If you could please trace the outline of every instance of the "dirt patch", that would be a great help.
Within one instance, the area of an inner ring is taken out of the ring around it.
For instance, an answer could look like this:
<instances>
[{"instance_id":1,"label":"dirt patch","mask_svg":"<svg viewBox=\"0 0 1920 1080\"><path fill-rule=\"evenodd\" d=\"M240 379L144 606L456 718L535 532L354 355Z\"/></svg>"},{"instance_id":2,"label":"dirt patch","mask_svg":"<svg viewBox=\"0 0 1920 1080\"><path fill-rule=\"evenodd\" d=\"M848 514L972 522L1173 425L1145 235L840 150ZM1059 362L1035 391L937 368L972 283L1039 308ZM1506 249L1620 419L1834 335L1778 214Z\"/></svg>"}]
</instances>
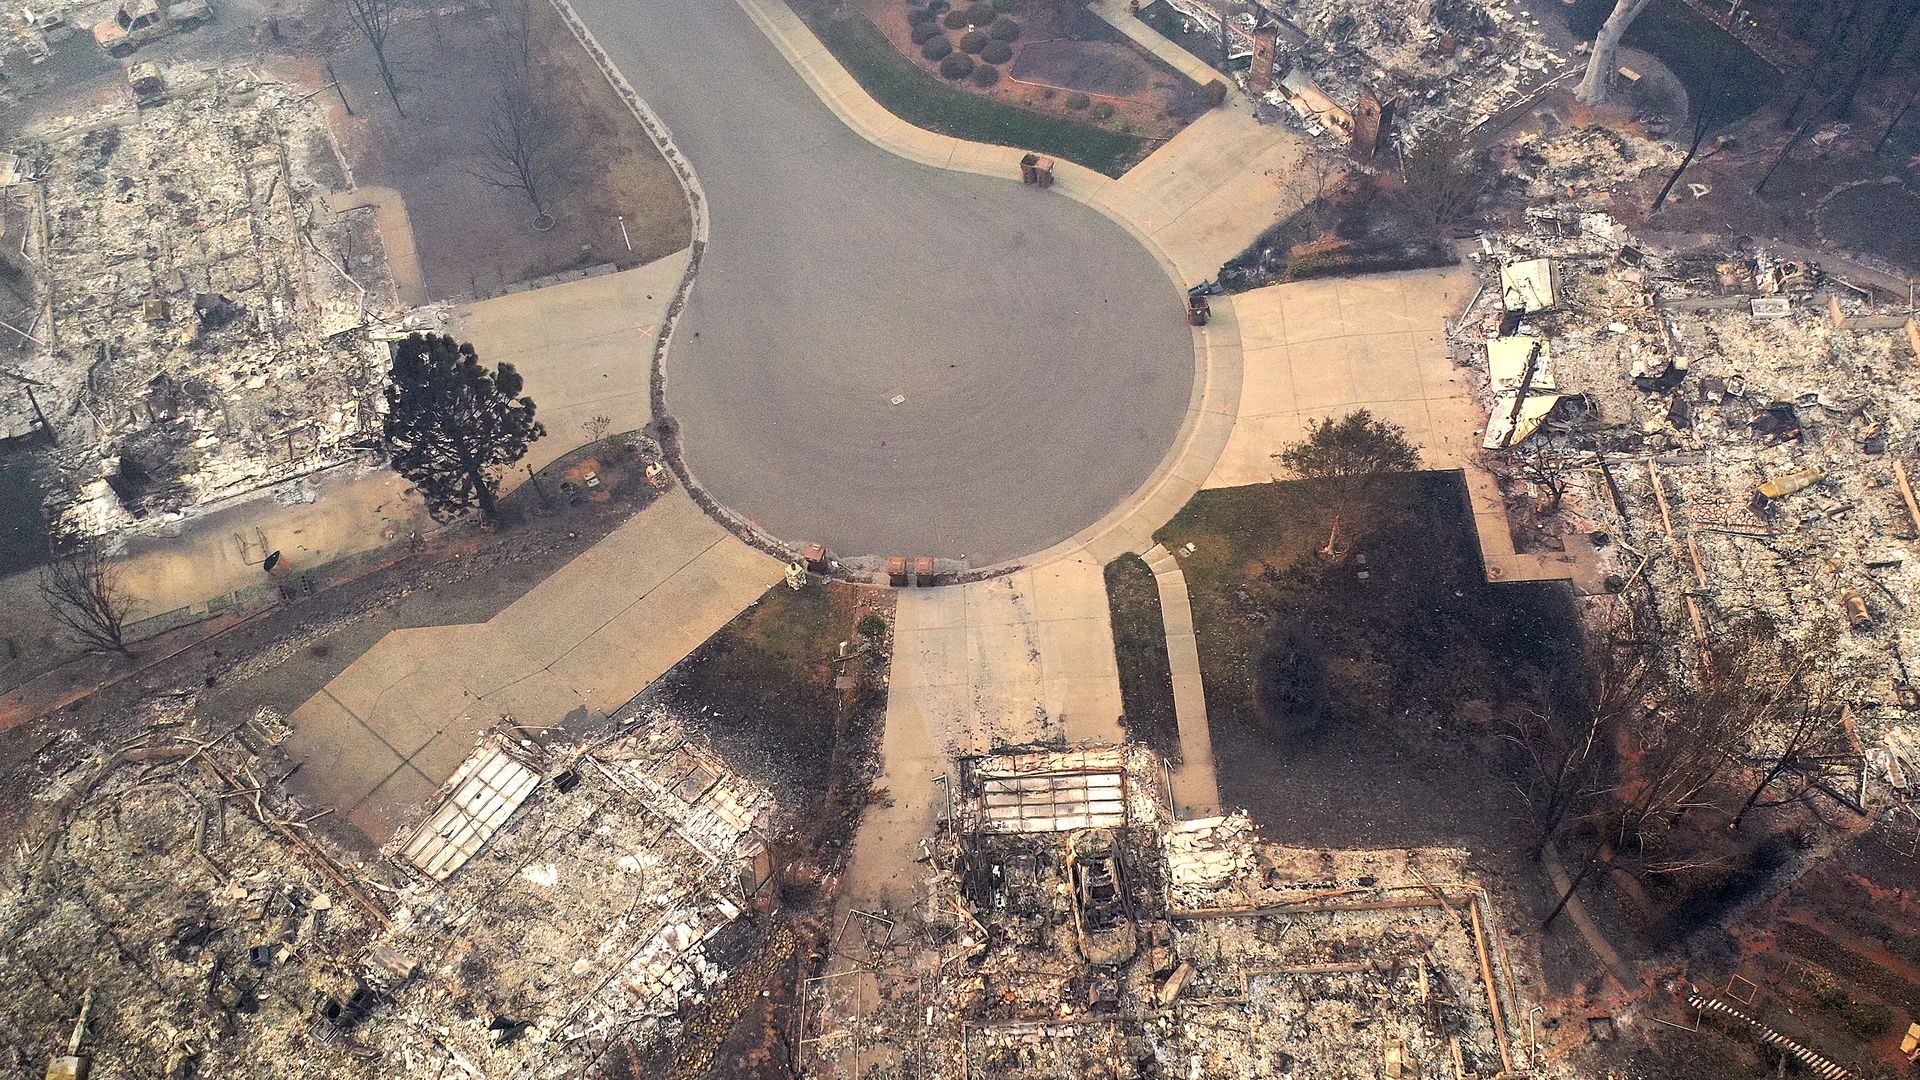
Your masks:
<instances>
[{"instance_id":1,"label":"dirt patch","mask_svg":"<svg viewBox=\"0 0 1920 1080\"><path fill-rule=\"evenodd\" d=\"M1325 159L1312 159L1303 165L1312 198L1299 211L1275 223L1220 269L1218 280L1226 291L1236 293L1276 283L1334 276L1351 276L1453 265L1459 261L1452 245L1415 219L1389 182L1358 171L1345 172Z\"/></svg>"},{"instance_id":2,"label":"dirt patch","mask_svg":"<svg viewBox=\"0 0 1920 1080\"><path fill-rule=\"evenodd\" d=\"M552 229L538 230L526 196L492 187L477 177L498 79L493 44L503 14L462 7L424 10L396 26L389 45L404 118L387 97L366 43L342 26L310 26L288 38L297 55L274 58L279 74L319 88L328 81L320 59L333 44L330 62L354 115L348 116L338 95L322 96L357 183L396 189L405 200L429 298L495 295L508 285L591 264L639 265L686 247L690 233L683 196L669 167L549 3L528 4L533 98L539 112L543 200L555 221Z\"/></svg>"},{"instance_id":3,"label":"dirt patch","mask_svg":"<svg viewBox=\"0 0 1920 1080\"><path fill-rule=\"evenodd\" d=\"M836 582L813 582L799 592L777 584L648 690L699 721L731 761L774 789L783 807L815 804L825 794L844 725L883 698L884 642L893 593Z\"/></svg>"},{"instance_id":4,"label":"dirt patch","mask_svg":"<svg viewBox=\"0 0 1920 1080\"><path fill-rule=\"evenodd\" d=\"M1180 762L1180 743L1175 709L1166 634L1156 578L1146 563L1136 555L1127 555L1109 564L1104 571L1123 705L1121 722L1130 740L1145 743L1171 762Z\"/></svg>"},{"instance_id":5,"label":"dirt patch","mask_svg":"<svg viewBox=\"0 0 1920 1080\"><path fill-rule=\"evenodd\" d=\"M1137 52L1125 45L1101 41L1054 40L1025 43L1017 51L1010 70L1014 78L1035 84L1115 98L1134 99L1148 92L1152 86L1149 74L1139 62Z\"/></svg>"},{"instance_id":6,"label":"dirt patch","mask_svg":"<svg viewBox=\"0 0 1920 1080\"><path fill-rule=\"evenodd\" d=\"M1850 187L1836 194L1826 202L1819 215L1820 231L1825 238L1841 247L1878 256L1907 267L1920 267L1920 228L1890 228L1888 223L1920 221L1920 194L1900 183L1867 183Z\"/></svg>"}]
</instances>

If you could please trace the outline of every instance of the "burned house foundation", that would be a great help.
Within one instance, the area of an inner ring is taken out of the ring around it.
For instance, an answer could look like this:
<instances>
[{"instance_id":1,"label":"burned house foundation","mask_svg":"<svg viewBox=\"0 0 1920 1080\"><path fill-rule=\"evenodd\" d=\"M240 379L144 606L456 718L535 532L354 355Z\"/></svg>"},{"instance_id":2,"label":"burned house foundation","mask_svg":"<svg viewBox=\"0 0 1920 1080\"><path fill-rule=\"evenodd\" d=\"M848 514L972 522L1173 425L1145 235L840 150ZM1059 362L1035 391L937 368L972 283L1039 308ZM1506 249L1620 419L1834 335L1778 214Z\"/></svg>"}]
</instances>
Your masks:
<instances>
[{"instance_id":1,"label":"burned house foundation","mask_svg":"<svg viewBox=\"0 0 1920 1080\"><path fill-rule=\"evenodd\" d=\"M194 70L181 66L148 76L148 91L83 119L54 120L16 141L6 194L32 280L36 311L12 342L15 375L32 381L60 481L50 507L65 529L87 536L151 527L263 486L370 455L376 449L386 373L384 347L369 338L368 327L395 309L380 231L370 215L334 213L326 195L352 187L319 105L294 89L239 69Z\"/></svg>"},{"instance_id":2,"label":"burned house foundation","mask_svg":"<svg viewBox=\"0 0 1920 1080\"><path fill-rule=\"evenodd\" d=\"M883 911L844 911L828 969L809 983L804 1043L808 1075L988 1077L1514 1076L1537 1063L1509 1028L1514 1011L1506 957L1488 935L1493 913L1487 894L1465 881L1460 851L1347 852L1292 849L1263 842L1244 814L1179 822L1168 808L1160 759L1143 747L1024 751L962 760L954 780L953 812L924 843L920 892Z\"/></svg>"}]
</instances>

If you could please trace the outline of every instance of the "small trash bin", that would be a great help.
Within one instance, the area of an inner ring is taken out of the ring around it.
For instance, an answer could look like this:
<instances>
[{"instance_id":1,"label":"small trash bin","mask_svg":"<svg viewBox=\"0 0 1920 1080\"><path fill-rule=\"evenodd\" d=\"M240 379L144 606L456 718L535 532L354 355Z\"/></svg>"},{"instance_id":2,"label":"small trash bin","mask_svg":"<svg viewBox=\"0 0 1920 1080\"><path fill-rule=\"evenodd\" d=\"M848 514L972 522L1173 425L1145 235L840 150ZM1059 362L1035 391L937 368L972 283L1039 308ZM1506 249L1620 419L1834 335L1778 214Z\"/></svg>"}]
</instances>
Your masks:
<instances>
[{"instance_id":1,"label":"small trash bin","mask_svg":"<svg viewBox=\"0 0 1920 1080\"><path fill-rule=\"evenodd\" d=\"M1023 184L1046 188L1052 184L1055 164L1053 160L1033 153L1024 155L1020 163Z\"/></svg>"}]
</instances>

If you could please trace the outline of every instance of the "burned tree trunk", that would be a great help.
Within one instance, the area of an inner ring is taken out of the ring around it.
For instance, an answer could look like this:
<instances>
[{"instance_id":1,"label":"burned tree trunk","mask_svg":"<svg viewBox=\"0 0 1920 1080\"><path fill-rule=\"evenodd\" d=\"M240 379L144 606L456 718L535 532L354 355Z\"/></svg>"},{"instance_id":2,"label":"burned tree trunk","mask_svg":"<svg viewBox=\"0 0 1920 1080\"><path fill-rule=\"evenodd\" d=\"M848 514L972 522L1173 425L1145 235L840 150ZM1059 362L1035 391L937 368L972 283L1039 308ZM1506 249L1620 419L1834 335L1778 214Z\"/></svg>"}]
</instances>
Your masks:
<instances>
[{"instance_id":1,"label":"burned tree trunk","mask_svg":"<svg viewBox=\"0 0 1920 1080\"><path fill-rule=\"evenodd\" d=\"M125 629L133 604L122 586L117 572L94 541L68 543L58 550L42 574L39 588L51 614L82 644L94 650L132 656L125 639Z\"/></svg>"},{"instance_id":2,"label":"burned tree trunk","mask_svg":"<svg viewBox=\"0 0 1920 1080\"><path fill-rule=\"evenodd\" d=\"M402 117L406 116L386 52L388 38L400 14L400 0L346 0L348 10L354 24L368 42L374 55L379 72L397 113Z\"/></svg>"},{"instance_id":3,"label":"burned tree trunk","mask_svg":"<svg viewBox=\"0 0 1920 1080\"><path fill-rule=\"evenodd\" d=\"M1650 213L1657 213L1662 207L1681 176L1693 161L1703 141L1711 123L1711 116L1704 108L1697 117L1694 135L1688 150L1679 165L1664 185L1650 208Z\"/></svg>"},{"instance_id":4,"label":"burned tree trunk","mask_svg":"<svg viewBox=\"0 0 1920 1080\"><path fill-rule=\"evenodd\" d=\"M1614 7L1596 35L1585 74L1575 91L1575 96L1581 103L1592 106L1603 104L1608 99L1621 40L1628 28L1649 4L1651 0L1616 0Z\"/></svg>"}]
</instances>

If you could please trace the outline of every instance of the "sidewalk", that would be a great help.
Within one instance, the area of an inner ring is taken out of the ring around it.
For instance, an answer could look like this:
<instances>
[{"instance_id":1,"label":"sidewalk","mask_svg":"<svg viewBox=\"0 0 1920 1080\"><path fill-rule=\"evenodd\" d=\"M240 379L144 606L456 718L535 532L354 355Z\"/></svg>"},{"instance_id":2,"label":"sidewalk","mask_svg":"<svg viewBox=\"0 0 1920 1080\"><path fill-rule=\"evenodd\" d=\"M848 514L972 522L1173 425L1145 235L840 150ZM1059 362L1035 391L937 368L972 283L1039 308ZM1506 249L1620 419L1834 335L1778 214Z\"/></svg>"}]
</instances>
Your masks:
<instances>
[{"instance_id":1,"label":"sidewalk","mask_svg":"<svg viewBox=\"0 0 1920 1080\"><path fill-rule=\"evenodd\" d=\"M1128 10L1128 0L1090 0L1087 6L1092 12L1115 27L1135 42L1200 85L1218 80L1232 85L1231 80L1191 52L1161 35Z\"/></svg>"},{"instance_id":2,"label":"sidewalk","mask_svg":"<svg viewBox=\"0 0 1920 1080\"><path fill-rule=\"evenodd\" d=\"M317 805L335 806L375 842L382 842L406 813L434 791L470 752L476 735L506 715L531 727L611 714L704 641L783 576L781 563L746 546L711 520L677 487L485 623L401 630L389 634L290 715L289 755L308 764L295 784Z\"/></svg>"},{"instance_id":3,"label":"sidewalk","mask_svg":"<svg viewBox=\"0 0 1920 1080\"><path fill-rule=\"evenodd\" d=\"M1142 556L1155 575L1168 645L1168 655L1182 761L1172 772L1172 795L1176 817L1188 819L1220 814L1221 806L1190 599L1184 577L1175 557L1158 543Z\"/></svg>"}]
</instances>

